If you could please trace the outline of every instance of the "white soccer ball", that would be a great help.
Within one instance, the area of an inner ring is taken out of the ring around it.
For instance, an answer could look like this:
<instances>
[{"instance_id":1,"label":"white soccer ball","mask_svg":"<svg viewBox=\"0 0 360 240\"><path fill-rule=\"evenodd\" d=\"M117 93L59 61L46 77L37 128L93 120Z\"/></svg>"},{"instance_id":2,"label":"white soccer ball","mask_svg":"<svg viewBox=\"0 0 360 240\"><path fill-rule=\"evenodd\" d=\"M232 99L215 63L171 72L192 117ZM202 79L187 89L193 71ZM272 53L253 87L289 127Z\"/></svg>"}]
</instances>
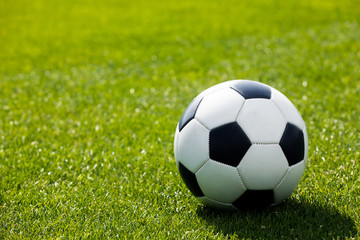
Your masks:
<instances>
[{"instance_id":1,"label":"white soccer ball","mask_svg":"<svg viewBox=\"0 0 360 240\"><path fill-rule=\"evenodd\" d=\"M272 87L258 82L246 80L233 80L216 85L200 93L189 105L181 117L176 129L174 144L175 160L181 176L186 185L196 198L208 205L223 208L239 209L253 207L264 207L279 203L291 195L301 180L307 163L308 141L305 124L301 116L293 104L281 93Z\"/></svg>"}]
</instances>

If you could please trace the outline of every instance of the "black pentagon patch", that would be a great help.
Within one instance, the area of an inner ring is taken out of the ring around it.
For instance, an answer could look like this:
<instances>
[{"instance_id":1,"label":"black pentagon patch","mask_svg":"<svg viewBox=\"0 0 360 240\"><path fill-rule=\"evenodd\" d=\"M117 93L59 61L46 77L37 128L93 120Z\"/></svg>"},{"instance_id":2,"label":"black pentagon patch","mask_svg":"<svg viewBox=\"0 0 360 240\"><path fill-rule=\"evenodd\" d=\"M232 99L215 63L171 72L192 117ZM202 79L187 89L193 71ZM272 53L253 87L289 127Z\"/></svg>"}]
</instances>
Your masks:
<instances>
[{"instance_id":1,"label":"black pentagon patch","mask_svg":"<svg viewBox=\"0 0 360 240\"><path fill-rule=\"evenodd\" d=\"M274 202L274 194L273 190L245 190L247 191L243 194L236 200L232 203L232 205L239 209L254 208L261 208L269 206L273 204Z\"/></svg>"},{"instance_id":2,"label":"black pentagon patch","mask_svg":"<svg viewBox=\"0 0 360 240\"><path fill-rule=\"evenodd\" d=\"M195 115L197 109L199 105L202 100L202 98L198 97L196 97L188 106L184 112L179 122L179 131L181 131L189 121L193 119Z\"/></svg>"},{"instance_id":3,"label":"black pentagon patch","mask_svg":"<svg viewBox=\"0 0 360 240\"><path fill-rule=\"evenodd\" d=\"M301 129L300 129L296 126L290 123L287 123L287 124L282 137L279 144L281 147L287 159L289 166L291 166L303 160L304 158L305 147L304 144L304 135Z\"/></svg>"},{"instance_id":4,"label":"black pentagon patch","mask_svg":"<svg viewBox=\"0 0 360 240\"><path fill-rule=\"evenodd\" d=\"M247 151L251 145L250 141L244 132L241 128L236 122L232 122L215 128L210 131L210 142L209 140L210 157L211 159L228 165L236 167L240 162Z\"/></svg>"},{"instance_id":5,"label":"black pentagon patch","mask_svg":"<svg viewBox=\"0 0 360 240\"><path fill-rule=\"evenodd\" d=\"M195 197L199 197L204 196L204 195L198 184L195 174L193 173L189 170L182 164L179 161L179 169L180 175L186 185L191 192Z\"/></svg>"},{"instance_id":6,"label":"black pentagon patch","mask_svg":"<svg viewBox=\"0 0 360 240\"><path fill-rule=\"evenodd\" d=\"M239 93L246 99L257 98L261 98L270 99L271 97L271 91L270 87L267 86L253 81L239 81L231 86L232 90L233 89Z\"/></svg>"}]
</instances>

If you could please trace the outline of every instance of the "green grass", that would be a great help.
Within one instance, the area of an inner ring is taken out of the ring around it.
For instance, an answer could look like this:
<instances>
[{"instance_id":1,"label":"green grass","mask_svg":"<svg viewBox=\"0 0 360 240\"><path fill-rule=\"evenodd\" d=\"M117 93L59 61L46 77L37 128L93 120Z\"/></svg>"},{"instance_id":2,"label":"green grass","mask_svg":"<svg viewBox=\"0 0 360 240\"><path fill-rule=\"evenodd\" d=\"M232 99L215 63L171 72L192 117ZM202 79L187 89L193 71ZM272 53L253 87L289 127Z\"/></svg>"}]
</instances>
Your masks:
<instances>
[{"instance_id":1,"label":"green grass","mask_svg":"<svg viewBox=\"0 0 360 240\"><path fill-rule=\"evenodd\" d=\"M360 238L360 137L359 133L360 93L360 6L354 0L279 1L179 1L175 2L163 1L12 1L0 0L0 239L76 238L183 239L238 239L329 239ZM176 124L185 108L199 92L217 83L231 79L253 79L269 84L284 93L296 106L306 122L309 138L309 160L306 172L298 188L289 200L278 206L260 211L222 212L209 209L200 204L185 187L177 171L173 155L173 140Z\"/></svg>"}]
</instances>

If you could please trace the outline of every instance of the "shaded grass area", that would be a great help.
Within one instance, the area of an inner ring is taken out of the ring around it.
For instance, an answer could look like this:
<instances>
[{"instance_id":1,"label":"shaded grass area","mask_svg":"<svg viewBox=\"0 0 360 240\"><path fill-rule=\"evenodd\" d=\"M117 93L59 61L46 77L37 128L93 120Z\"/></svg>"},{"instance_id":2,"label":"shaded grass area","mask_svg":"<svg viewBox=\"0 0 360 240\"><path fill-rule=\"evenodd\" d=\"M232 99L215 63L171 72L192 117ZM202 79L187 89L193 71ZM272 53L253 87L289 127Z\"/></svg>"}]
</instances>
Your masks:
<instances>
[{"instance_id":1,"label":"shaded grass area","mask_svg":"<svg viewBox=\"0 0 360 240\"><path fill-rule=\"evenodd\" d=\"M0 238L117 238L251 238L255 239L296 238L302 239L359 238L360 222L359 111L360 73L358 67L360 56L360 43L359 8L354 1L304 1L298 4L279 1L242 2L228 1L224 3L183 1L178 3L134 1L81 2L1 1L0 6L0 195ZM284 204L261 211L231 213L214 211L203 206L191 195L182 182L175 166L172 145L176 123L187 105L201 91L219 82L238 78L262 81L282 91L298 108L307 125L310 146L308 167L304 177L294 195Z\"/></svg>"},{"instance_id":2,"label":"shaded grass area","mask_svg":"<svg viewBox=\"0 0 360 240\"><path fill-rule=\"evenodd\" d=\"M350 217L340 213L336 208L325 206L315 202L309 203L302 199L300 201L292 199L275 207L263 210L250 210L243 212L223 212L212 209L204 208L198 208L197 212L199 217L204 220L206 224L213 227L218 232L223 232L229 236L259 239L275 238L278 239L312 239L320 237L324 239L343 238L348 238L355 237L357 233L356 227L353 221Z\"/></svg>"}]
</instances>

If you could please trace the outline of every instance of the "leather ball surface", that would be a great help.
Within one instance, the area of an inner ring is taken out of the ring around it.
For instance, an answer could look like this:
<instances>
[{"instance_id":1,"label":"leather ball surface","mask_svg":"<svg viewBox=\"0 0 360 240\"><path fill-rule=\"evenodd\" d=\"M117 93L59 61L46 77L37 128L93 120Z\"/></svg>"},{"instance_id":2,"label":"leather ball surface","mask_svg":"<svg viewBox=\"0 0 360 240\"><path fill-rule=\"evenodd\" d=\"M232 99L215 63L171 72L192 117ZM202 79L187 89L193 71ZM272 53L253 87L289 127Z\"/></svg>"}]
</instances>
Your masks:
<instances>
[{"instance_id":1,"label":"leather ball surface","mask_svg":"<svg viewBox=\"0 0 360 240\"><path fill-rule=\"evenodd\" d=\"M300 114L290 100L277 90L269 86L258 82L247 80L233 80L216 85L200 93L189 105L184 112L176 128L174 143L175 160L182 179L194 196L205 204L216 207L234 209L257 207L265 207L282 202L292 194L301 180L307 163L308 141L305 124Z\"/></svg>"}]
</instances>

